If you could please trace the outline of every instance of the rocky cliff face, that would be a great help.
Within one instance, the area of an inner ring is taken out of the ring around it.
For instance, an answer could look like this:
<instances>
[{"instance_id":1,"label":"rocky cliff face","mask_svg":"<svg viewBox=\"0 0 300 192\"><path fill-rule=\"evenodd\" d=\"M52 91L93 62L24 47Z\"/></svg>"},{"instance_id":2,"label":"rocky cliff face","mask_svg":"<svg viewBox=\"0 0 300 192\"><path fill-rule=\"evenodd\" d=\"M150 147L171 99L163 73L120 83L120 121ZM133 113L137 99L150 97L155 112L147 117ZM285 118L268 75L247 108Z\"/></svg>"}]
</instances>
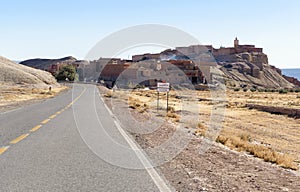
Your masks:
<instances>
[{"instance_id":1,"label":"rocky cliff face","mask_svg":"<svg viewBox=\"0 0 300 192\"><path fill-rule=\"evenodd\" d=\"M284 78L281 73L281 70L275 67L268 64L268 58L266 54L262 53L258 53L252 52L254 53L243 53L237 54L216 56L215 58L219 65L221 70L225 73L226 81L228 86L238 86L252 88L252 87L257 88L291 88L296 87Z\"/></svg>"}]
</instances>

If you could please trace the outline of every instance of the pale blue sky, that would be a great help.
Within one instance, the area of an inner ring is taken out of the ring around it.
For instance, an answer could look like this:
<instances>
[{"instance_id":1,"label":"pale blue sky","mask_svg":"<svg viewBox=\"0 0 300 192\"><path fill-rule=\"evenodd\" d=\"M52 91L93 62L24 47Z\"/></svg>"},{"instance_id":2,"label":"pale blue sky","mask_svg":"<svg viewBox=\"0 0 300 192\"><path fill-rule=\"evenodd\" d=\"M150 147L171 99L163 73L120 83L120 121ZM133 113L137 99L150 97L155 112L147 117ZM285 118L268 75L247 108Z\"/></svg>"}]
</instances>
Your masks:
<instances>
[{"instance_id":1,"label":"pale blue sky","mask_svg":"<svg viewBox=\"0 0 300 192\"><path fill-rule=\"evenodd\" d=\"M102 1L92 0L53 0L49 1L35 0L0 0L0 55L13 60L21 60L38 57L43 58L56 58L71 55L79 59L84 58L88 51L100 40L111 33L130 26L150 23L168 25L178 28L194 36L203 44L211 44L215 47L224 46L232 46L233 40L237 35L241 44L254 44L258 47L263 47L265 52L269 57L270 64L283 68L300 68L299 56L300 46L300 0L254 0L250 1L242 0L193 0L178 1L174 0L151 0L146 1L138 0L119 1L113 0Z\"/></svg>"}]
</instances>

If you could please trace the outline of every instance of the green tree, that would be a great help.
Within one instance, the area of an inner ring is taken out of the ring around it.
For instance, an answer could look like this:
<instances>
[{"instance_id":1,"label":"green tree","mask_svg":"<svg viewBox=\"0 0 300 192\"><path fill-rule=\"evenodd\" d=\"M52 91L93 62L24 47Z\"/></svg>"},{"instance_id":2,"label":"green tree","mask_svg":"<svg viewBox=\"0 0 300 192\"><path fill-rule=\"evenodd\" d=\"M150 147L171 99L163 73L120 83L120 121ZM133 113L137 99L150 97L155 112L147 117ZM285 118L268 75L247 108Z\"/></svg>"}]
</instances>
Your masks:
<instances>
[{"instance_id":1,"label":"green tree","mask_svg":"<svg viewBox=\"0 0 300 192\"><path fill-rule=\"evenodd\" d=\"M59 81L65 80L74 81L76 77L76 70L74 66L70 65L66 65L62 67L61 67L59 71L55 76L55 78Z\"/></svg>"}]
</instances>

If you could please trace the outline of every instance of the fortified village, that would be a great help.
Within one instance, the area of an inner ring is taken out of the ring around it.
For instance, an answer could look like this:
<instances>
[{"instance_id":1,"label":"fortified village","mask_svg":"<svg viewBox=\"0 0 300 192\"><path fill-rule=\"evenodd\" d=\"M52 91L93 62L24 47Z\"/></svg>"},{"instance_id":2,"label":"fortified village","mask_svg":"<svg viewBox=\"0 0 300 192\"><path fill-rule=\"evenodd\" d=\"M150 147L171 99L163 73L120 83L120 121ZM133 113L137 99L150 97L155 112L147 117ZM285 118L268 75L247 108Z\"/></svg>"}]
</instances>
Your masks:
<instances>
[{"instance_id":1,"label":"fortified village","mask_svg":"<svg viewBox=\"0 0 300 192\"><path fill-rule=\"evenodd\" d=\"M34 59L21 62L22 64L48 71L54 74L64 65L73 65L77 70L80 81L98 82L102 82L108 87L112 87L117 80L121 78L124 80L146 79L141 83L147 86L156 86L157 81L164 79L155 78L159 71L166 75L171 74L168 78L175 80L179 83L184 82L186 77L194 84L213 84L211 75L216 67L221 70L227 86L235 87L238 86L252 88L292 88L300 84L297 79L281 75L281 70L269 64L267 55L263 53L263 48L256 48L255 45L240 45L239 41L236 37L233 43L233 47L221 47L217 49L210 45L193 45L186 47L177 47L174 49L169 49L165 50L160 53L153 54L149 53L137 55L133 55L131 60L127 60L118 58L101 58L93 61L77 60L72 57L68 57L60 59ZM172 73L172 70L179 70L185 74ZM172 74L178 74L173 77Z\"/></svg>"}]
</instances>

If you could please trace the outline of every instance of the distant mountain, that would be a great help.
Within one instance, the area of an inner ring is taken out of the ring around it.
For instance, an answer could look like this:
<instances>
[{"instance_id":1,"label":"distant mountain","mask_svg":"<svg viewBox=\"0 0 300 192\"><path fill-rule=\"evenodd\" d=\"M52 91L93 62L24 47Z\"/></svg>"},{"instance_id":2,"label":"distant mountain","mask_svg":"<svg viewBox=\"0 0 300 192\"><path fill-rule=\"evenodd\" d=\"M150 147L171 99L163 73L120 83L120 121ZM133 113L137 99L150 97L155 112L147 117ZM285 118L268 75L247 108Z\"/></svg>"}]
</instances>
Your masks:
<instances>
[{"instance_id":1,"label":"distant mountain","mask_svg":"<svg viewBox=\"0 0 300 192\"><path fill-rule=\"evenodd\" d=\"M19 64L16 63L5 58L0 56L0 83L6 85L17 85L15 84L32 85L42 87L47 87L50 85L55 85L59 86L59 85L56 80L50 73L29 67Z\"/></svg>"},{"instance_id":2,"label":"distant mountain","mask_svg":"<svg viewBox=\"0 0 300 192\"><path fill-rule=\"evenodd\" d=\"M77 61L77 59L71 56L70 56L59 59L39 59L41 58L26 60L19 63L23 65L24 65L38 69L44 70L48 70L51 65L63 62L67 62L71 63Z\"/></svg>"}]
</instances>

